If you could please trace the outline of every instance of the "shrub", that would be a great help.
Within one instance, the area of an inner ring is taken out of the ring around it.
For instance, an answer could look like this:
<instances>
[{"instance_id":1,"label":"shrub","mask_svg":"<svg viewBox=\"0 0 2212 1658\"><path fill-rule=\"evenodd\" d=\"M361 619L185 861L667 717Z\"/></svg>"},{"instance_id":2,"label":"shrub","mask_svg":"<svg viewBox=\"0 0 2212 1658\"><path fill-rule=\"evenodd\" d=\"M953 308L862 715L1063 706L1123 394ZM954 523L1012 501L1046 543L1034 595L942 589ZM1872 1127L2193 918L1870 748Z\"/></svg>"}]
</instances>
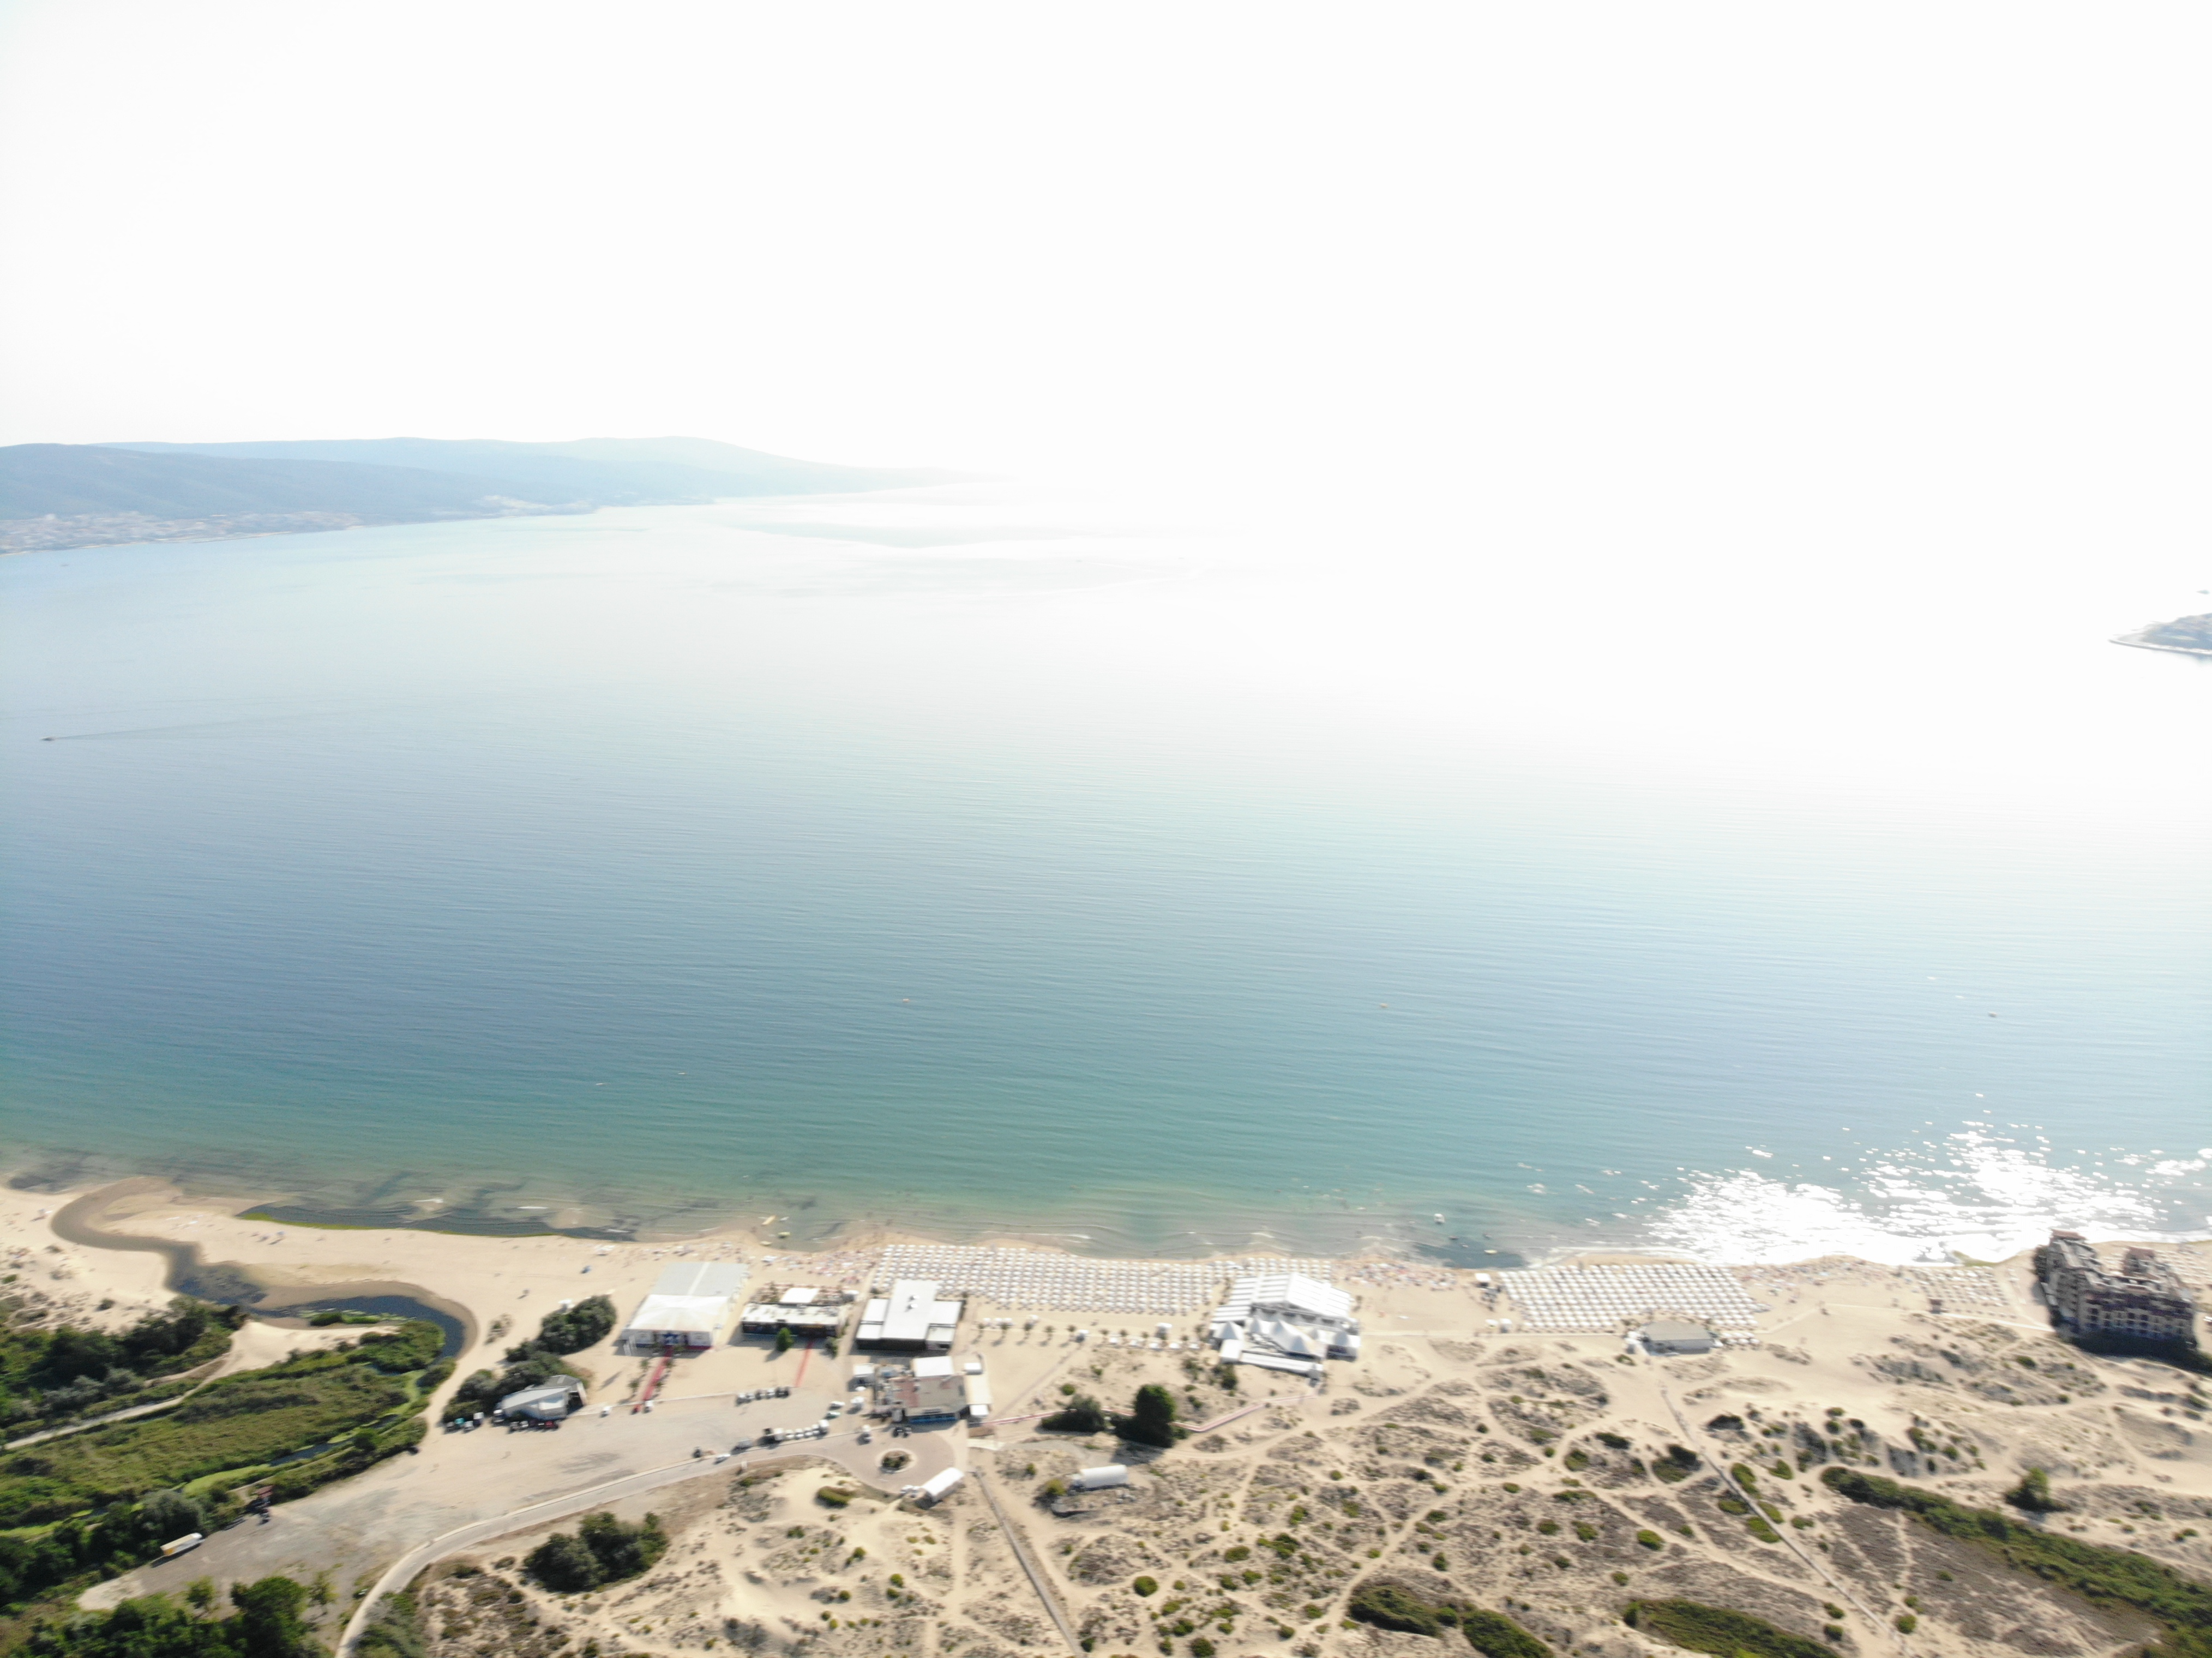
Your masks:
<instances>
[{"instance_id":1,"label":"shrub","mask_svg":"<svg viewBox=\"0 0 2212 1658\"><path fill-rule=\"evenodd\" d=\"M539 1333L530 1345L551 1354L564 1355L583 1351L603 1341L614 1327L618 1315L611 1297L600 1294L578 1303L571 1308L550 1313L541 1323Z\"/></svg>"},{"instance_id":2,"label":"shrub","mask_svg":"<svg viewBox=\"0 0 2212 1658\"><path fill-rule=\"evenodd\" d=\"M626 1525L605 1510L585 1515L575 1533L554 1533L524 1558L523 1569L548 1589L574 1594L643 1574L665 1553L669 1542L656 1515L648 1515L640 1525Z\"/></svg>"},{"instance_id":3,"label":"shrub","mask_svg":"<svg viewBox=\"0 0 2212 1658\"><path fill-rule=\"evenodd\" d=\"M2132 1608L2166 1625L2166 1637L2155 1652L2162 1658L2212 1658L2212 1588L2135 1552L2098 1545L2023 1523L1996 1510L1972 1508L1927 1491L1837 1467L1824 1473L1823 1481L1845 1497L1873 1506L1905 1510L1930 1528L1991 1552L2007 1564L2103 1606Z\"/></svg>"},{"instance_id":4,"label":"shrub","mask_svg":"<svg viewBox=\"0 0 2212 1658\"><path fill-rule=\"evenodd\" d=\"M1150 1597L1157 1592L1158 1585L1156 1580L1148 1576L1139 1576L1133 1579L1132 1585L1133 1592L1140 1597Z\"/></svg>"},{"instance_id":5,"label":"shrub","mask_svg":"<svg viewBox=\"0 0 2212 1658\"><path fill-rule=\"evenodd\" d=\"M1697 1454L1684 1447L1669 1443L1665 1457L1653 1461L1651 1472L1664 1483L1679 1483L1686 1479L1700 1466L1700 1460Z\"/></svg>"},{"instance_id":6,"label":"shrub","mask_svg":"<svg viewBox=\"0 0 2212 1658\"><path fill-rule=\"evenodd\" d=\"M1623 1613L1626 1623L1642 1632L1655 1635L1680 1648L1729 1658L1827 1658L1826 1649L1817 1641L1792 1634L1753 1615L1680 1599L1632 1601Z\"/></svg>"},{"instance_id":7,"label":"shrub","mask_svg":"<svg viewBox=\"0 0 2212 1658\"><path fill-rule=\"evenodd\" d=\"M1061 1410L1048 1416L1040 1424L1041 1430L1048 1431L1086 1434L1104 1431L1110 1424L1108 1413L1096 1399L1086 1394L1076 1391Z\"/></svg>"},{"instance_id":8,"label":"shrub","mask_svg":"<svg viewBox=\"0 0 2212 1658\"><path fill-rule=\"evenodd\" d=\"M1629 1448L1632 1442L1626 1436L1610 1430L1600 1430L1595 1437L1612 1449L1623 1450Z\"/></svg>"},{"instance_id":9,"label":"shrub","mask_svg":"<svg viewBox=\"0 0 2212 1658\"><path fill-rule=\"evenodd\" d=\"M1663 1538L1656 1532L1647 1528L1638 1530L1636 1534L1636 1540L1638 1545L1654 1552L1664 1550L1665 1543Z\"/></svg>"},{"instance_id":10,"label":"shrub","mask_svg":"<svg viewBox=\"0 0 2212 1658\"><path fill-rule=\"evenodd\" d=\"M1893 1621L1894 1627L1901 1633L1911 1634L1917 1630L1918 1619L1912 1612L1903 1612L1897 1615Z\"/></svg>"},{"instance_id":11,"label":"shrub","mask_svg":"<svg viewBox=\"0 0 2212 1658\"><path fill-rule=\"evenodd\" d=\"M2065 1511L2066 1505L2053 1497L2047 1472L2040 1467L2030 1467L2013 1488L2005 1493L2004 1501L2024 1511L2040 1514Z\"/></svg>"},{"instance_id":12,"label":"shrub","mask_svg":"<svg viewBox=\"0 0 2212 1658\"><path fill-rule=\"evenodd\" d=\"M1439 1637L1446 1627L1456 1627L1471 1645L1487 1658L1552 1658L1551 1649L1510 1619L1467 1601L1451 1599L1431 1602L1405 1585L1385 1580L1372 1580L1355 1588L1348 1607L1352 1619L1384 1628Z\"/></svg>"}]
</instances>

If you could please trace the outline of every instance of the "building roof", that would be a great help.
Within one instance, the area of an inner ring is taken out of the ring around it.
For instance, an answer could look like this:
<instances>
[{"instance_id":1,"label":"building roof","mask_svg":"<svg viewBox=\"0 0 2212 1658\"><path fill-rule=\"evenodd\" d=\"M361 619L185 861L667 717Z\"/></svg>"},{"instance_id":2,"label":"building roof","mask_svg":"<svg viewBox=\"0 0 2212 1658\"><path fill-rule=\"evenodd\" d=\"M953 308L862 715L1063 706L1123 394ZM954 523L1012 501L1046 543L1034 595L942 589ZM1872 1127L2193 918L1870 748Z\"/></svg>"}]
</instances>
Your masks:
<instances>
[{"instance_id":1,"label":"building roof","mask_svg":"<svg viewBox=\"0 0 2212 1658\"><path fill-rule=\"evenodd\" d=\"M726 1297L710 1296L700 1297L654 1294L645 1298L627 1328L633 1331L717 1334L728 1319L730 1302Z\"/></svg>"},{"instance_id":2,"label":"building roof","mask_svg":"<svg viewBox=\"0 0 2212 1658\"><path fill-rule=\"evenodd\" d=\"M654 1295L734 1297L749 1278L749 1269L742 1264L700 1261L673 1263L665 1267L654 1284Z\"/></svg>"},{"instance_id":3,"label":"building roof","mask_svg":"<svg viewBox=\"0 0 2212 1658\"><path fill-rule=\"evenodd\" d=\"M793 1305L808 1305L814 1303L821 1292L817 1286L788 1286L783 1290L778 1298L781 1304Z\"/></svg>"},{"instance_id":4,"label":"building roof","mask_svg":"<svg viewBox=\"0 0 2212 1658\"><path fill-rule=\"evenodd\" d=\"M908 1341L917 1344L926 1341L939 1288L934 1280L899 1280L893 1284L883 1320L883 1339L888 1341Z\"/></svg>"},{"instance_id":5,"label":"building roof","mask_svg":"<svg viewBox=\"0 0 2212 1658\"><path fill-rule=\"evenodd\" d=\"M1706 1327L1681 1320L1656 1319L1640 1327L1637 1333L1648 1341L1674 1342L1716 1339L1713 1332Z\"/></svg>"},{"instance_id":6,"label":"building roof","mask_svg":"<svg viewBox=\"0 0 2212 1658\"><path fill-rule=\"evenodd\" d=\"M1268 1309L1310 1317L1350 1321L1354 1301L1350 1294L1301 1273L1252 1275L1234 1280L1228 1300L1215 1315L1220 1318L1243 1318L1256 1309Z\"/></svg>"},{"instance_id":7,"label":"building roof","mask_svg":"<svg viewBox=\"0 0 2212 1658\"><path fill-rule=\"evenodd\" d=\"M582 1397L581 1385L572 1379L562 1383L526 1389L506 1396L499 1400L496 1409L501 1413L545 1416L567 1415L573 1403L580 1404Z\"/></svg>"},{"instance_id":8,"label":"building roof","mask_svg":"<svg viewBox=\"0 0 2212 1658\"><path fill-rule=\"evenodd\" d=\"M917 1376L950 1376L955 1374L954 1362L947 1356L925 1356L915 1359L911 1366L912 1373Z\"/></svg>"},{"instance_id":9,"label":"building roof","mask_svg":"<svg viewBox=\"0 0 2212 1658\"><path fill-rule=\"evenodd\" d=\"M627 1327L628 1331L715 1335L729 1319L731 1305L748 1276L748 1268L736 1263L678 1262L665 1267Z\"/></svg>"},{"instance_id":10,"label":"building roof","mask_svg":"<svg viewBox=\"0 0 2212 1658\"><path fill-rule=\"evenodd\" d=\"M882 1389L888 1402L909 1416L958 1416L967 1406L966 1391L960 1377L951 1375L935 1376L899 1375L890 1378Z\"/></svg>"}]
</instances>

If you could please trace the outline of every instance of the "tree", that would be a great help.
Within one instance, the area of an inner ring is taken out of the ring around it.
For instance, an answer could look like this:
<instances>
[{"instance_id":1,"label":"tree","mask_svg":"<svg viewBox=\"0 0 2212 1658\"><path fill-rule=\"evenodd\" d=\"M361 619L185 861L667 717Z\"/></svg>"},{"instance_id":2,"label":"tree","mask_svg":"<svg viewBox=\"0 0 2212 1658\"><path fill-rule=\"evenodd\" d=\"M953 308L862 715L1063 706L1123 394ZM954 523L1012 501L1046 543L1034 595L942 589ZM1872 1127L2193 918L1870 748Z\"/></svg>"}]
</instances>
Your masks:
<instances>
[{"instance_id":1,"label":"tree","mask_svg":"<svg viewBox=\"0 0 2212 1658\"><path fill-rule=\"evenodd\" d=\"M302 1615L307 1591L291 1578L272 1575L251 1584L233 1584L230 1596L239 1608L240 1649L244 1658L309 1658L319 1651L311 1639Z\"/></svg>"},{"instance_id":2,"label":"tree","mask_svg":"<svg viewBox=\"0 0 2212 1658\"><path fill-rule=\"evenodd\" d=\"M2027 1512L2038 1514L2065 1511L2066 1506L2051 1493L2047 1471L2039 1467L2030 1467L2017 1485L2005 1494L2005 1501Z\"/></svg>"},{"instance_id":3,"label":"tree","mask_svg":"<svg viewBox=\"0 0 2212 1658\"><path fill-rule=\"evenodd\" d=\"M1175 1424L1176 1406L1172 1394L1164 1386L1155 1383L1139 1388L1131 1413L1120 1418L1115 1426L1122 1437L1135 1442L1161 1447L1173 1446L1178 1433Z\"/></svg>"},{"instance_id":4,"label":"tree","mask_svg":"<svg viewBox=\"0 0 2212 1658\"><path fill-rule=\"evenodd\" d=\"M795 1336L787 1326L782 1326L778 1328L775 1339L775 1351L779 1354L787 1353L795 1343Z\"/></svg>"},{"instance_id":5,"label":"tree","mask_svg":"<svg viewBox=\"0 0 2212 1658\"><path fill-rule=\"evenodd\" d=\"M593 1588L602 1580L599 1564L592 1552L574 1534L566 1533L552 1534L526 1557L524 1569L546 1588L559 1593L579 1593Z\"/></svg>"},{"instance_id":6,"label":"tree","mask_svg":"<svg viewBox=\"0 0 2212 1658\"><path fill-rule=\"evenodd\" d=\"M576 1593L644 1573L665 1552L669 1541L656 1515L649 1515L639 1525L625 1524L606 1511L585 1515L576 1533L555 1533L525 1558L525 1570L547 1588L561 1593Z\"/></svg>"},{"instance_id":7,"label":"tree","mask_svg":"<svg viewBox=\"0 0 2212 1658\"><path fill-rule=\"evenodd\" d=\"M151 1543L158 1545L198 1532L204 1533L210 1526L204 1505L181 1491L165 1490L150 1492L138 1506L142 1527Z\"/></svg>"}]
</instances>

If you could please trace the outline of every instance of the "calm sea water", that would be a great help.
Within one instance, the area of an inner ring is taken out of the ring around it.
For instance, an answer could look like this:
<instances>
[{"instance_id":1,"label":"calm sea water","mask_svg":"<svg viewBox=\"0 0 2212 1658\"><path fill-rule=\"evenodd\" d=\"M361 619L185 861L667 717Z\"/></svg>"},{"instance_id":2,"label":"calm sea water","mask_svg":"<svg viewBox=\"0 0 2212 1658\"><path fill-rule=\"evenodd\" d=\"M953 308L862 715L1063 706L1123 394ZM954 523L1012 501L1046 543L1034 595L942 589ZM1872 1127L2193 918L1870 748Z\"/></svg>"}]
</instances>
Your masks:
<instances>
[{"instance_id":1,"label":"calm sea water","mask_svg":"<svg viewBox=\"0 0 2212 1658\"><path fill-rule=\"evenodd\" d=\"M0 1143L27 1178L161 1169L224 1190L345 1207L671 1228L774 1214L802 1239L861 1217L962 1236L1019 1234L1103 1251L1415 1244L1476 1262L1577 1242L1663 1242L1739 1258L2010 1247L2045 1224L2184 1234L2212 1225L2212 969L2203 665L2112 647L2108 635L2205 604L2187 560L2010 573L1904 556L1772 570L1642 556L1484 559L1407 522L1230 537L1172 531L1086 498L1007 486L19 556L3 561L6 922Z\"/></svg>"}]
</instances>

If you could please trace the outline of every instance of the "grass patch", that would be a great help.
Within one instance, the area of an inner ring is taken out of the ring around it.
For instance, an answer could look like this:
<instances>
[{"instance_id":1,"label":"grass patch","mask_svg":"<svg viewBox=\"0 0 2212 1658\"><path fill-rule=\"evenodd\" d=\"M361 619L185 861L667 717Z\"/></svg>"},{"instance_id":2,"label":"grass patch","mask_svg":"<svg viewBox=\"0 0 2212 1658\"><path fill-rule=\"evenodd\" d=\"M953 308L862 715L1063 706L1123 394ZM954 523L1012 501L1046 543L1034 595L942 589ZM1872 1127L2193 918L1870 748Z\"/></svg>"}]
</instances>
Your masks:
<instances>
[{"instance_id":1,"label":"grass patch","mask_svg":"<svg viewBox=\"0 0 2212 1658\"><path fill-rule=\"evenodd\" d=\"M0 1526L34 1523L239 1468L264 1466L296 1449L325 1442L392 1411L408 1400L408 1389L365 1364L342 1364L305 1374L253 1372L216 1384L169 1412L48 1442L9 1457L0 1477Z\"/></svg>"},{"instance_id":2,"label":"grass patch","mask_svg":"<svg viewBox=\"0 0 2212 1658\"><path fill-rule=\"evenodd\" d=\"M1631 1601L1623 1616L1628 1625L1688 1650L1732 1658L1830 1658L1829 1649L1820 1641L1792 1634L1751 1614L1680 1599Z\"/></svg>"},{"instance_id":3,"label":"grass patch","mask_svg":"<svg viewBox=\"0 0 2212 1658\"><path fill-rule=\"evenodd\" d=\"M1831 1467L1821 1478L1840 1495L1871 1506L1905 1510L1934 1530L1982 1547L2012 1566L2102 1607L2130 1609L2156 1619L2166 1630L2160 1643L2148 1650L2164 1658L2212 1658L2212 1587L2143 1555L2043 1530L1998 1512L1960 1504L1939 1494L1845 1469Z\"/></svg>"},{"instance_id":4,"label":"grass patch","mask_svg":"<svg viewBox=\"0 0 2212 1658\"><path fill-rule=\"evenodd\" d=\"M276 1501L288 1500L361 1470L422 1438L420 1381L433 1372L443 1335L435 1324L412 1321L394 1332L370 1333L353 1346L314 1353L211 1383L169 1412L25 1448L0 1461L0 1606L17 1606L57 1588L137 1566L167 1540L191 1530L210 1531L237 1519L242 1503L233 1488L264 1479Z\"/></svg>"}]
</instances>

